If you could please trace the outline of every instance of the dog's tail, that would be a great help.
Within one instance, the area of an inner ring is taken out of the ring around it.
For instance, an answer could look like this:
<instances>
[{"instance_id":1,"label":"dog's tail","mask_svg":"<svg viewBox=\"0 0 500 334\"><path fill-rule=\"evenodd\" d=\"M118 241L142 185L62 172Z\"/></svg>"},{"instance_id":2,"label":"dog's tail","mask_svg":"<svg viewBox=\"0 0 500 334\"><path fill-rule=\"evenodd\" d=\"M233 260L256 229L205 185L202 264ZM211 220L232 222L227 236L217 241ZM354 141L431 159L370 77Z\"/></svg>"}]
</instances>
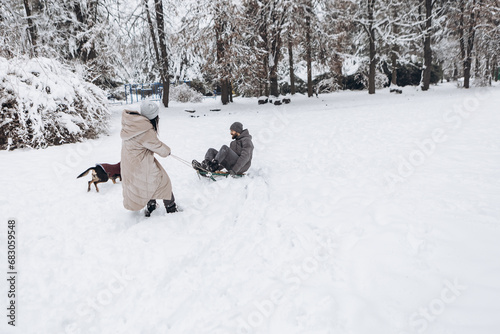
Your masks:
<instances>
[{"instance_id":1,"label":"dog's tail","mask_svg":"<svg viewBox=\"0 0 500 334\"><path fill-rule=\"evenodd\" d=\"M76 177L79 178L85 176L89 173L90 170L95 170L95 167L91 167L89 168L78 176Z\"/></svg>"}]
</instances>

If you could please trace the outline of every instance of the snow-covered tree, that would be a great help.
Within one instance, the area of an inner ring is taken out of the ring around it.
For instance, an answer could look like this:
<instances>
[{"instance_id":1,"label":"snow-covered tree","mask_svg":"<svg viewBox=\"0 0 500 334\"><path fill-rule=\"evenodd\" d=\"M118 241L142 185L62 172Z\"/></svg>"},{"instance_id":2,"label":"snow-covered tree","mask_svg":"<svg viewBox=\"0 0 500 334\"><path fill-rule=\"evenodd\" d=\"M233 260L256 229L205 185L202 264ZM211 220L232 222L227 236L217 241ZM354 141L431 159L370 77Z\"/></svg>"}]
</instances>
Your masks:
<instances>
[{"instance_id":1,"label":"snow-covered tree","mask_svg":"<svg viewBox=\"0 0 500 334\"><path fill-rule=\"evenodd\" d=\"M483 8L483 0L458 0L455 5L451 8L454 14L454 20L451 21L458 35L461 59L463 66L464 84L464 88L469 88L470 86L471 71L474 47L477 29L480 22Z\"/></svg>"},{"instance_id":2,"label":"snow-covered tree","mask_svg":"<svg viewBox=\"0 0 500 334\"><path fill-rule=\"evenodd\" d=\"M500 52L500 8L493 3L494 2L485 1L481 12L480 25L476 31L476 41L475 64L475 84L480 86L491 85L491 81L498 67L498 56Z\"/></svg>"}]
</instances>

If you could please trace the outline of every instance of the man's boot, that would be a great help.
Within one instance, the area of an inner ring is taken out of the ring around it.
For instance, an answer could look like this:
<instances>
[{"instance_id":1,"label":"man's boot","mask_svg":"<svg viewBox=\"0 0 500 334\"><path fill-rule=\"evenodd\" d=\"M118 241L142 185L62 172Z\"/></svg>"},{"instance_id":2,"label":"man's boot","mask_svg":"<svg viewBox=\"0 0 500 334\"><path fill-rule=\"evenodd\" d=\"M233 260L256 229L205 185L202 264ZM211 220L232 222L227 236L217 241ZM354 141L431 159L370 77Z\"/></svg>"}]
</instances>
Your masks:
<instances>
[{"instance_id":1,"label":"man's boot","mask_svg":"<svg viewBox=\"0 0 500 334\"><path fill-rule=\"evenodd\" d=\"M210 168L210 172L215 172L221 169L219 167L219 162L215 159L213 159L210 163Z\"/></svg>"},{"instance_id":2,"label":"man's boot","mask_svg":"<svg viewBox=\"0 0 500 334\"><path fill-rule=\"evenodd\" d=\"M202 163L201 163L196 160L192 160L192 166L195 170L199 171L203 171L204 169Z\"/></svg>"},{"instance_id":3,"label":"man's boot","mask_svg":"<svg viewBox=\"0 0 500 334\"><path fill-rule=\"evenodd\" d=\"M201 167L206 170L209 171L210 171L210 161L206 159L204 159L201 163Z\"/></svg>"}]
</instances>

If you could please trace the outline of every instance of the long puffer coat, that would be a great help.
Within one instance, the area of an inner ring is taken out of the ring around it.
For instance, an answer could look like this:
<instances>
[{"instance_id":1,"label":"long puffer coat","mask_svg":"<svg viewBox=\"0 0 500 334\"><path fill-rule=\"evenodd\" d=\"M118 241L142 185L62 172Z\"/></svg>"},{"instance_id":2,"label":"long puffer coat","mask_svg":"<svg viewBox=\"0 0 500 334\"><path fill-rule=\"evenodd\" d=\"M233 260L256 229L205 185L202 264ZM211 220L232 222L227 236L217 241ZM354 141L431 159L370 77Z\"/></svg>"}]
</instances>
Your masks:
<instances>
[{"instance_id":1,"label":"long puffer coat","mask_svg":"<svg viewBox=\"0 0 500 334\"><path fill-rule=\"evenodd\" d=\"M163 199L170 200L172 196L172 186L169 176L154 156L154 152L162 157L167 157L171 152L170 148L158 139L157 135L150 121L145 117L133 111L124 110L122 114L122 129L120 134L122 139L121 162L121 170L123 194L123 204L126 209L134 211L141 210L147 203L151 199Z\"/></svg>"}]
</instances>

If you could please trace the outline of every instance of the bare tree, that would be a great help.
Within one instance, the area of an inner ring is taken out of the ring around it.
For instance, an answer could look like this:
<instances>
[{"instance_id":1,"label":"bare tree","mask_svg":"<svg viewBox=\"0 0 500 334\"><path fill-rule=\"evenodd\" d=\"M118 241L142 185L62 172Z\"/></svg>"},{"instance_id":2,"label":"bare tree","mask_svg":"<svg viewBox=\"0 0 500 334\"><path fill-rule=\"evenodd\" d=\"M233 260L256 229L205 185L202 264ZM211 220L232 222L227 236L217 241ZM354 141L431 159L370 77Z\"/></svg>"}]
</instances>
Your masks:
<instances>
[{"instance_id":1,"label":"bare tree","mask_svg":"<svg viewBox=\"0 0 500 334\"><path fill-rule=\"evenodd\" d=\"M375 94L375 82L376 70L377 58L376 39L377 41L376 30L377 24L375 14L375 10L376 0L363 0L358 9L359 11L354 15L358 17L356 21L361 27L366 34L368 42L369 67L368 80L368 90L369 94Z\"/></svg>"},{"instance_id":2,"label":"bare tree","mask_svg":"<svg viewBox=\"0 0 500 334\"><path fill-rule=\"evenodd\" d=\"M228 58L230 51L230 38L231 31L229 19L227 11L229 10L229 4L225 4L219 1L214 5L214 28L215 32L217 64L218 64L220 80L219 81L221 89L221 101L224 106L230 102L231 87L230 80L231 65L227 58Z\"/></svg>"},{"instance_id":3,"label":"bare tree","mask_svg":"<svg viewBox=\"0 0 500 334\"><path fill-rule=\"evenodd\" d=\"M166 39L164 17L163 4L162 0L155 0L156 21L158 33L160 54L161 55L160 64L160 75L163 87L162 102L165 107L168 107L169 99L169 87L170 85L168 56L166 44Z\"/></svg>"},{"instance_id":4,"label":"bare tree","mask_svg":"<svg viewBox=\"0 0 500 334\"><path fill-rule=\"evenodd\" d=\"M397 78L398 60L399 56L400 48L399 44L395 41L392 45L390 53L392 69L391 76L391 85L397 85ZM399 14L397 8L398 10L398 8L394 6L391 13L393 20L393 26L394 34L397 35L399 34L399 27L395 22Z\"/></svg>"},{"instance_id":5,"label":"bare tree","mask_svg":"<svg viewBox=\"0 0 500 334\"><path fill-rule=\"evenodd\" d=\"M148 5L149 0L144 0L144 4L146 16L150 33L151 35L152 42L154 49L157 64L161 63L160 53L159 52L157 39L154 27L149 8L149 3Z\"/></svg>"},{"instance_id":6,"label":"bare tree","mask_svg":"<svg viewBox=\"0 0 500 334\"><path fill-rule=\"evenodd\" d=\"M37 56L37 38L36 29L32 16L32 10L30 5L29 0L24 0L24 6L26 14L30 39L31 47L32 45L31 52L33 56Z\"/></svg>"},{"instance_id":7,"label":"bare tree","mask_svg":"<svg viewBox=\"0 0 500 334\"><path fill-rule=\"evenodd\" d=\"M369 69L368 86L369 94L375 94L375 86L376 64L376 49L375 40L376 38L374 24L375 26L374 17L374 12L375 0L367 0L367 16L368 20L367 24L363 26L365 30L368 35L369 43L369 57L370 61L369 65Z\"/></svg>"},{"instance_id":8,"label":"bare tree","mask_svg":"<svg viewBox=\"0 0 500 334\"><path fill-rule=\"evenodd\" d=\"M464 88L470 88L470 83L472 60L474 44L478 22L480 16L482 4L482 0L473 0L469 1L463 0L459 0L458 5L459 14L458 31L460 48L460 52L462 60L464 77Z\"/></svg>"},{"instance_id":9,"label":"bare tree","mask_svg":"<svg viewBox=\"0 0 500 334\"><path fill-rule=\"evenodd\" d=\"M282 33L286 19L286 3L280 0L270 0L264 8L268 15L267 15L270 19L268 34L269 52L269 73L270 95L279 96L280 93L278 85L278 67L281 56L282 38Z\"/></svg>"},{"instance_id":10,"label":"bare tree","mask_svg":"<svg viewBox=\"0 0 500 334\"><path fill-rule=\"evenodd\" d=\"M294 64L293 53L293 48L294 46L292 34L290 30L288 30L287 37L288 43L287 48L288 46L289 69L290 85L290 92L292 96L296 93L295 82Z\"/></svg>"},{"instance_id":11,"label":"bare tree","mask_svg":"<svg viewBox=\"0 0 500 334\"><path fill-rule=\"evenodd\" d=\"M307 91L308 97L313 97L312 70L312 26L313 6L311 0L306 0L304 4L305 20L305 40L306 56L307 78Z\"/></svg>"},{"instance_id":12,"label":"bare tree","mask_svg":"<svg viewBox=\"0 0 500 334\"><path fill-rule=\"evenodd\" d=\"M435 0L423 0L424 3L426 16L425 17L424 42L424 68L422 78L422 90L426 92L429 88L431 78L432 60L431 38L432 20L432 12Z\"/></svg>"}]
</instances>

